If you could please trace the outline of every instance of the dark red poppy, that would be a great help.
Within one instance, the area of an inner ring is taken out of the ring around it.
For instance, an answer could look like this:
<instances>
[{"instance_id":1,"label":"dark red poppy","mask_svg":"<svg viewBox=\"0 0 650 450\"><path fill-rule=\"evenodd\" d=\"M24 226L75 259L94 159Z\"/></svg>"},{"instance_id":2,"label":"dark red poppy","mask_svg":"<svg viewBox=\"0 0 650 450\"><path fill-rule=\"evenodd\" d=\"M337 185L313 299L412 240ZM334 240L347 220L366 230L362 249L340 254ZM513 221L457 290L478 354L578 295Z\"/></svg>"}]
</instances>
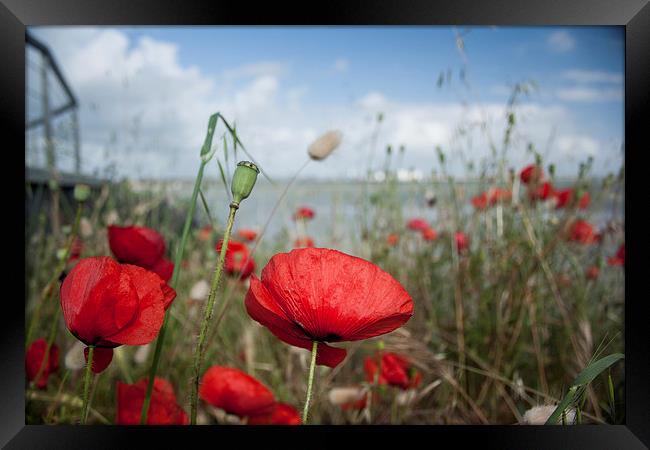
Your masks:
<instances>
[{"instance_id":1,"label":"dark red poppy","mask_svg":"<svg viewBox=\"0 0 650 450\"><path fill-rule=\"evenodd\" d=\"M456 245L458 252L461 252L469 248L469 238L465 233L461 232L457 232L456 231L455 236Z\"/></svg>"},{"instance_id":2,"label":"dark red poppy","mask_svg":"<svg viewBox=\"0 0 650 450\"><path fill-rule=\"evenodd\" d=\"M378 377L378 384L382 385L386 384L399 387L405 390L411 388L417 387L421 381L421 375L413 368L405 357L391 352L386 352L381 355L381 371ZM364 369L366 373L366 380L371 383L374 383L379 361L379 356L378 354L373 357L367 357L364 361Z\"/></svg>"},{"instance_id":3,"label":"dark red poppy","mask_svg":"<svg viewBox=\"0 0 650 450\"><path fill-rule=\"evenodd\" d=\"M68 263L73 263L77 261L81 255L85 247L82 240L78 237L75 237L72 244L70 254L69 256Z\"/></svg>"},{"instance_id":4,"label":"dark red poppy","mask_svg":"<svg viewBox=\"0 0 650 450\"><path fill-rule=\"evenodd\" d=\"M600 270L597 266L590 266L586 271L586 277L589 279L594 280L598 278Z\"/></svg>"},{"instance_id":5,"label":"dark red poppy","mask_svg":"<svg viewBox=\"0 0 650 450\"><path fill-rule=\"evenodd\" d=\"M570 229L569 238L570 241L578 242L584 244L588 244L595 243L598 238L593 226L589 223L583 220L577 220Z\"/></svg>"},{"instance_id":6,"label":"dark red poppy","mask_svg":"<svg viewBox=\"0 0 650 450\"><path fill-rule=\"evenodd\" d=\"M255 263L246 244L232 239L230 239L228 243L228 247L226 251L224 266L226 273L233 276L237 276L243 280L249 277L255 271ZM216 251L220 254L223 244L223 239L220 239L216 246Z\"/></svg>"},{"instance_id":7,"label":"dark red poppy","mask_svg":"<svg viewBox=\"0 0 650 450\"><path fill-rule=\"evenodd\" d=\"M321 342L317 349L317 364L335 367L346 357L346 350L329 346L324 342L356 341L388 333L403 325L413 315L413 302L407 291L389 274L370 262L335 250L320 248L307 248L274 255L264 269L260 280L253 275L245 300L246 309L252 318L268 328L275 335L286 343L311 350L313 341Z\"/></svg>"},{"instance_id":8,"label":"dark red poppy","mask_svg":"<svg viewBox=\"0 0 650 450\"><path fill-rule=\"evenodd\" d=\"M108 228L109 244L112 252L120 263L133 264L154 272L161 276L166 281L168 281L173 271L173 263L164 258L166 246L163 237L157 232L151 228L132 226L122 227L111 225Z\"/></svg>"},{"instance_id":9,"label":"dark red poppy","mask_svg":"<svg viewBox=\"0 0 650 450\"><path fill-rule=\"evenodd\" d=\"M314 247L315 245L314 241L311 237L307 236L303 236L305 237L300 237L294 241L294 247L297 248L310 247Z\"/></svg>"},{"instance_id":10,"label":"dark red poppy","mask_svg":"<svg viewBox=\"0 0 650 450\"><path fill-rule=\"evenodd\" d=\"M97 346L95 353L98 359L97 368L101 367L112 352L112 348L123 344L132 345L144 345L152 341L157 335L163 321L165 311L176 296L176 292L165 283L159 275L137 266L118 263L109 257L89 257L79 261L62 283L60 291L60 300L65 322L71 333L84 344Z\"/></svg>"},{"instance_id":11,"label":"dark red poppy","mask_svg":"<svg viewBox=\"0 0 650 450\"><path fill-rule=\"evenodd\" d=\"M554 190L552 184L549 182L545 182L529 192L529 196L531 200L546 200L554 195Z\"/></svg>"},{"instance_id":12,"label":"dark red poppy","mask_svg":"<svg viewBox=\"0 0 650 450\"><path fill-rule=\"evenodd\" d=\"M241 417L256 416L271 413L275 405L274 395L268 388L255 378L236 368L217 366L212 366L207 370L202 379L199 390L200 398L215 407L222 409L228 413Z\"/></svg>"},{"instance_id":13,"label":"dark red poppy","mask_svg":"<svg viewBox=\"0 0 650 450\"><path fill-rule=\"evenodd\" d=\"M488 203L488 200L486 192L482 192L481 194L473 197L471 201L474 208L478 210L482 210L486 208Z\"/></svg>"},{"instance_id":14,"label":"dark red poppy","mask_svg":"<svg viewBox=\"0 0 650 450\"><path fill-rule=\"evenodd\" d=\"M46 388L49 375L57 370L59 366L59 348L54 343L50 348L46 362L44 362L47 346L47 341L41 338L32 342L28 348L25 357L25 365L27 377L30 382L34 380L38 375L40 370L41 375L36 383L37 388L42 389Z\"/></svg>"},{"instance_id":15,"label":"dark red poppy","mask_svg":"<svg viewBox=\"0 0 650 450\"><path fill-rule=\"evenodd\" d=\"M407 223L407 227L411 230L416 231L422 231L430 227L428 223L425 219L421 218L412 218L414 219L410 219Z\"/></svg>"},{"instance_id":16,"label":"dark red poppy","mask_svg":"<svg viewBox=\"0 0 650 450\"><path fill-rule=\"evenodd\" d=\"M187 415L178 404L172 385L166 380L156 377L154 381L146 425L187 425L189 421ZM144 378L131 385L117 381L117 410L116 425L136 425L140 423L141 412L148 384L148 378Z\"/></svg>"},{"instance_id":17,"label":"dark red poppy","mask_svg":"<svg viewBox=\"0 0 650 450\"><path fill-rule=\"evenodd\" d=\"M434 241L437 237L437 233L434 229L430 228L425 229L421 232L423 239L427 241Z\"/></svg>"},{"instance_id":18,"label":"dark red poppy","mask_svg":"<svg viewBox=\"0 0 650 450\"><path fill-rule=\"evenodd\" d=\"M625 246L623 243L619 248L615 256L609 257L608 260L608 264L613 266L620 265L624 265L625 263Z\"/></svg>"},{"instance_id":19,"label":"dark red poppy","mask_svg":"<svg viewBox=\"0 0 650 450\"><path fill-rule=\"evenodd\" d=\"M509 190L501 188L496 187L489 190L487 196L488 201L490 205L494 205L499 202L504 203L509 202L512 198L512 194Z\"/></svg>"},{"instance_id":20,"label":"dark red poppy","mask_svg":"<svg viewBox=\"0 0 650 450\"><path fill-rule=\"evenodd\" d=\"M398 244L399 240L399 235L395 233L392 233L388 235L386 239L388 245L390 246L394 246Z\"/></svg>"},{"instance_id":21,"label":"dark red poppy","mask_svg":"<svg viewBox=\"0 0 650 450\"><path fill-rule=\"evenodd\" d=\"M213 229L211 225L204 225L198 232L198 239L202 241L207 241L211 239Z\"/></svg>"},{"instance_id":22,"label":"dark red poppy","mask_svg":"<svg viewBox=\"0 0 650 450\"><path fill-rule=\"evenodd\" d=\"M274 405L272 410L265 414L252 416L247 420L249 425L301 425L301 419L297 410L289 404L279 402Z\"/></svg>"},{"instance_id":23,"label":"dark red poppy","mask_svg":"<svg viewBox=\"0 0 650 450\"><path fill-rule=\"evenodd\" d=\"M521 181L525 184L529 184L531 181L536 182L543 179L544 174L542 168L538 166L534 165L527 166L521 171L520 176Z\"/></svg>"},{"instance_id":24,"label":"dark red poppy","mask_svg":"<svg viewBox=\"0 0 650 450\"><path fill-rule=\"evenodd\" d=\"M314 210L308 207L304 206L299 208L298 208L296 212L293 217L295 221L296 220L302 219L303 220L309 220L314 218L315 214Z\"/></svg>"},{"instance_id":25,"label":"dark red poppy","mask_svg":"<svg viewBox=\"0 0 650 450\"><path fill-rule=\"evenodd\" d=\"M247 241L252 242L257 238L257 232L253 230L249 229L239 229L238 232L239 237Z\"/></svg>"}]
</instances>

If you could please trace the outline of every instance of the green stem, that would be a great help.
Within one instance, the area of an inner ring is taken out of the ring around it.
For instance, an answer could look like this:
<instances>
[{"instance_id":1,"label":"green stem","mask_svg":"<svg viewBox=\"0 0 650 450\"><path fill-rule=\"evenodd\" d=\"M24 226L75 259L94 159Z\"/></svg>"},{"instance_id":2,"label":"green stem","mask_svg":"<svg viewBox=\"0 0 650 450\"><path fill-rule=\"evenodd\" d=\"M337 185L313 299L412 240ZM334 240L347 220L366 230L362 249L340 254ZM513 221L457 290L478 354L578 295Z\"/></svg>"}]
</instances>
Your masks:
<instances>
[{"instance_id":1,"label":"green stem","mask_svg":"<svg viewBox=\"0 0 650 450\"><path fill-rule=\"evenodd\" d=\"M176 251L173 272L169 286L175 289L180 273L184 251L189 234L200 188L206 163L202 161L197 174L189 208L186 218L181 238ZM147 389L141 413L140 424L145 424L147 419L152 393L155 378L158 368L163 346L169 318L169 314L166 313L157 340L152 363L150 368Z\"/></svg>"},{"instance_id":2,"label":"green stem","mask_svg":"<svg viewBox=\"0 0 650 450\"><path fill-rule=\"evenodd\" d=\"M91 345L88 352L87 361L84 374L83 404L82 409L81 424L85 424L87 419L89 404L89 394L92 375L91 369L92 365L95 346Z\"/></svg>"},{"instance_id":3,"label":"green stem","mask_svg":"<svg viewBox=\"0 0 650 450\"><path fill-rule=\"evenodd\" d=\"M191 425L196 424L196 419L198 403L198 390L200 370L203 361L204 353L205 340L213 311L217 291L222 277L222 273L229 241L234 222L236 212L239 206L234 201L230 206L230 210L223 239L220 255L212 279L211 288L207 302L194 355L194 362L193 367L194 371L191 396Z\"/></svg>"},{"instance_id":4,"label":"green stem","mask_svg":"<svg viewBox=\"0 0 650 450\"><path fill-rule=\"evenodd\" d=\"M303 424L307 424L308 420L308 416L309 408L310 403L312 394L313 380L315 371L318 341L313 341L312 353L309 371L308 385L307 390L306 399L304 407L302 416L302 420Z\"/></svg>"},{"instance_id":5,"label":"green stem","mask_svg":"<svg viewBox=\"0 0 650 450\"><path fill-rule=\"evenodd\" d=\"M82 211L82 203L79 203L77 209L74 223L66 248L65 254L55 269L55 271L52 277L41 294L40 298L33 316L26 336L25 345L28 346L31 341L34 329L35 329L39 319L42 306L47 300L51 299L55 291L54 286L64 270L71 252L72 246L77 235Z\"/></svg>"}]
</instances>

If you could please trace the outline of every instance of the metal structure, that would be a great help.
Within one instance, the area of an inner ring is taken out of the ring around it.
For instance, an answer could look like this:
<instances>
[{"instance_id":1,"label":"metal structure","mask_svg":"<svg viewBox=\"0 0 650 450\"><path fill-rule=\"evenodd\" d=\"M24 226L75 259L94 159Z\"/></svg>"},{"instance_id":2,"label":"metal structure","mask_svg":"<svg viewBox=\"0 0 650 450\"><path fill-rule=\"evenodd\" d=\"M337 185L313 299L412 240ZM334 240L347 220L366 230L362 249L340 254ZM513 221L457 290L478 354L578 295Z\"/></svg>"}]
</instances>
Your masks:
<instances>
[{"instance_id":1,"label":"metal structure","mask_svg":"<svg viewBox=\"0 0 650 450\"><path fill-rule=\"evenodd\" d=\"M53 55L47 46L26 32L26 106L25 128L26 138L25 164L27 169L46 169L55 179L60 172L79 174L81 170L81 158L77 100Z\"/></svg>"}]
</instances>

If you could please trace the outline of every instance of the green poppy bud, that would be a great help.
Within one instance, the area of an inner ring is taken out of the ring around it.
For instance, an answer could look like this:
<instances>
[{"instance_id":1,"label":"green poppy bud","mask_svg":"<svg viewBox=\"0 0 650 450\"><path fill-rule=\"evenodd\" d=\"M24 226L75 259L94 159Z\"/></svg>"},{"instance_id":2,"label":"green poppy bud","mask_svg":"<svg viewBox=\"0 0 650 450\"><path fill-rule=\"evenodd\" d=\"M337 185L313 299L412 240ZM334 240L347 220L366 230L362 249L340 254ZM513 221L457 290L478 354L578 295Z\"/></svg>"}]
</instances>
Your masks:
<instances>
[{"instance_id":1,"label":"green poppy bud","mask_svg":"<svg viewBox=\"0 0 650 450\"><path fill-rule=\"evenodd\" d=\"M74 197L76 201L80 202L84 202L89 198L91 191L91 187L85 184L77 184L74 188Z\"/></svg>"},{"instance_id":2,"label":"green poppy bud","mask_svg":"<svg viewBox=\"0 0 650 450\"><path fill-rule=\"evenodd\" d=\"M251 193L256 181L257 177L260 172L258 168L254 163L246 161L242 161L238 163L232 179L231 191L233 195L233 204L238 207L240 202L244 199L248 198Z\"/></svg>"}]
</instances>

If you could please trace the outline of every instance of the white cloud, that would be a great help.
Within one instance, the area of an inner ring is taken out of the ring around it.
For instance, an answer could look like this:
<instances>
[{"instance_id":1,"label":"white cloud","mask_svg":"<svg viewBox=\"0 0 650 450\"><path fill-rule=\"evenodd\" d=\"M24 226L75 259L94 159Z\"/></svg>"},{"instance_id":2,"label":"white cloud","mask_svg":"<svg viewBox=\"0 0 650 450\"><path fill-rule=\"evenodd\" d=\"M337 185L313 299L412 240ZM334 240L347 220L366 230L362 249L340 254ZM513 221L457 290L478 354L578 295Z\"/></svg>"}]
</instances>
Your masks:
<instances>
[{"instance_id":1,"label":"white cloud","mask_svg":"<svg viewBox=\"0 0 650 450\"><path fill-rule=\"evenodd\" d=\"M552 51L561 53L570 51L575 48L575 40L567 31L562 30L556 31L550 34L548 38L547 43L549 47Z\"/></svg>"},{"instance_id":2,"label":"white cloud","mask_svg":"<svg viewBox=\"0 0 650 450\"><path fill-rule=\"evenodd\" d=\"M613 72L590 70L569 70L563 73L563 78L579 83L614 83L618 84L623 82L623 74Z\"/></svg>"},{"instance_id":3,"label":"white cloud","mask_svg":"<svg viewBox=\"0 0 650 450\"><path fill-rule=\"evenodd\" d=\"M595 102L618 101L622 101L624 92L622 87L618 88L608 88L602 89L589 87L577 86L569 88L559 89L556 94L558 98L565 101L582 102Z\"/></svg>"}]
</instances>

